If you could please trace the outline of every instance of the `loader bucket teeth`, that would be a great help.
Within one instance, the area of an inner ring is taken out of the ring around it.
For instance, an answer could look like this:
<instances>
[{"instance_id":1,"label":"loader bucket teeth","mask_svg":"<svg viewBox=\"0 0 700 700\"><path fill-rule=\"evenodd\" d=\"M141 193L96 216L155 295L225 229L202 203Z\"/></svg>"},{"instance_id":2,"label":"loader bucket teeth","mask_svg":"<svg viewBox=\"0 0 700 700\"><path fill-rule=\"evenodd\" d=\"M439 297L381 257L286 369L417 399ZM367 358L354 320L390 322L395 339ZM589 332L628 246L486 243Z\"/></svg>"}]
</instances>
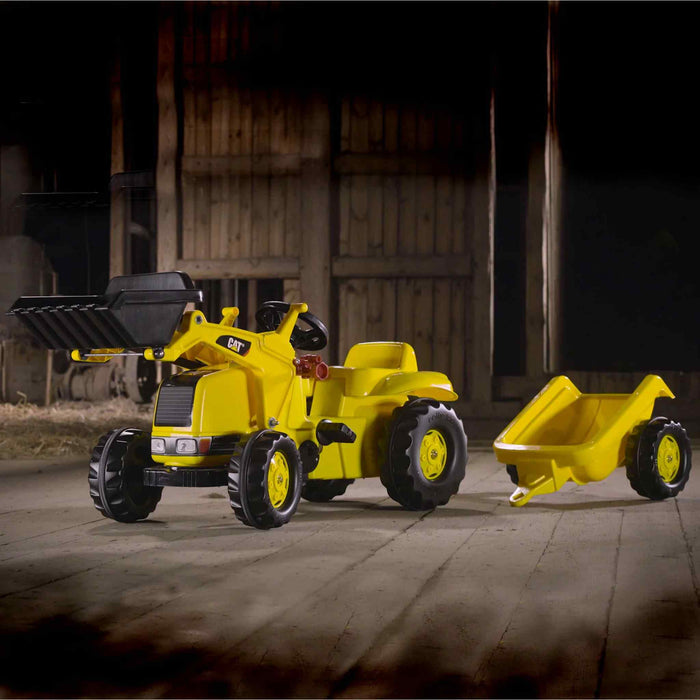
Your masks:
<instances>
[{"instance_id":1,"label":"loader bucket teeth","mask_svg":"<svg viewBox=\"0 0 700 700\"><path fill-rule=\"evenodd\" d=\"M104 295L64 296L21 296L7 313L18 318L41 344L51 349L135 348L167 345L175 332L187 302L202 302L202 291L195 289L190 277L183 273L155 273L117 277L111 281Z\"/></svg>"}]
</instances>

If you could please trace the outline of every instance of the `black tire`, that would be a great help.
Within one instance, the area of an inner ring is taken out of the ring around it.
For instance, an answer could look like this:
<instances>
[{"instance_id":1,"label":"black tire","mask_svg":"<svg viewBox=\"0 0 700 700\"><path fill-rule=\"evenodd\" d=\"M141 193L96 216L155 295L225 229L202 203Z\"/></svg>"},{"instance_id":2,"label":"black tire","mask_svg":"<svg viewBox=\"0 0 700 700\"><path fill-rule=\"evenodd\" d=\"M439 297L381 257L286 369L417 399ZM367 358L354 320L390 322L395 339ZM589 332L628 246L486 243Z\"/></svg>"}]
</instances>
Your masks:
<instances>
[{"instance_id":1,"label":"black tire","mask_svg":"<svg viewBox=\"0 0 700 700\"><path fill-rule=\"evenodd\" d=\"M88 478L91 496L95 506L104 516L122 522L133 522L147 518L155 509L162 496L162 487L145 486L143 482L143 469L154 465L150 450L150 433L134 428L119 428L111 431L102 436L92 452Z\"/></svg>"},{"instance_id":2,"label":"black tire","mask_svg":"<svg viewBox=\"0 0 700 700\"><path fill-rule=\"evenodd\" d=\"M519 486L519 479L517 470L517 466L512 464L506 465L506 470L512 482L515 486Z\"/></svg>"},{"instance_id":3,"label":"black tire","mask_svg":"<svg viewBox=\"0 0 700 700\"><path fill-rule=\"evenodd\" d=\"M461 421L450 407L431 399L419 398L409 400L406 404L394 410L386 459L381 471L381 480L391 498L406 508L412 510L429 510L446 503L457 491L465 475L465 470L468 459L467 438ZM444 452L444 464L434 476L426 474L421 465L421 448L428 433L435 439L441 441L440 450Z\"/></svg>"},{"instance_id":4,"label":"black tire","mask_svg":"<svg viewBox=\"0 0 700 700\"><path fill-rule=\"evenodd\" d=\"M267 430L261 431L250 438L245 445L236 449L229 463L228 489L231 506L237 518L245 524L260 529L268 529L282 526L288 522L296 511L301 495L303 476L302 465L298 450L293 440L282 433ZM270 491L269 485L270 468L279 470L279 466L271 465L276 453L281 453L284 459L288 481L282 502L275 503L275 499L279 494Z\"/></svg>"},{"instance_id":5,"label":"black tire","mask_svg":"<svg viewBox=\"0 0 700 700\"><path fill-rule=\"evenodd\" d=\"M307 501L321 503L330 501L335 497L344 494L348 486L353 483L354 479L339 479L321 480L318 479L314 480L307 480L302 488L301 496Z\"/></svg>"},{"instance_id":6,"label":"black tire","mask_svg":"<svg viewBox=\"0 0 700 700\"><path fill-rule=\"evenodd\" d=\"M633 489L641 496L654 500L661 500L671 497L676 497L684 488L689 478L692 465L692 453L690 441L684 428L678 423L663 417L657 417L635 429L630 436L626 452L626 466L627 476Z\"/></svg>"}]
</instances>

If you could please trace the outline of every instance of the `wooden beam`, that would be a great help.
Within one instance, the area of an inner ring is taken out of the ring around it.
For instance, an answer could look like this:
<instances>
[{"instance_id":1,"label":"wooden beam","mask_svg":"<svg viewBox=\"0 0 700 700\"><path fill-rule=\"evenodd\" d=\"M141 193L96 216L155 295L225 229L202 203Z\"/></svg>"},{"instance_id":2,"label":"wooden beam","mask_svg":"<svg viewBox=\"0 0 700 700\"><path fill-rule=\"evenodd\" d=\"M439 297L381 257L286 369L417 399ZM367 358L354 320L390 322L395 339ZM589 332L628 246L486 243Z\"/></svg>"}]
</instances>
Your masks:
<instances>
[{"instance_id":1,"label":"wooden beam","mask_svg":"<svg viewBox=\"0 0 700 700\"><path fill-rule=\"evenodd\" d=\"M301 215L301 236L299 262L301 296L318 317L329 320L331 308L331 259L330 246L331 240L330 185L331 167L330 150L330 112L328 97L316 91L307 95L303 105L302 120ZM328 359L328 349L323 354ZM294 275L280 275L290 277Z\"/></svg>"},{"instance_id":2,"label":"wooden beam","mask_svg":"<svg viewBox=\"0 0 700 700\"><path fill-rule=\"evenodd\" d=\"M215 259L202 260L198 259L176 259L175 264L175 269L186 272L196 279L227 279L232 278L249 279L272 278L296 278L300 276L300 264L298 258L274 257L267 257L263 258Z\"/></svg>"},{"instance_id":3,"label":"wooden beam","mask_svg":"<svg viewBox=\"0 0 700 700\"><path fill-rule=\"evenodd\" d=\"M110 174L114 175L124 171L124 130L121 89L121 60L118 54L113 63L110 88L111 110L111 155ZM110 257L109 262L110 278L123 274L125 270L125 227L124 194L121 188L116 188L111 191L110 200Z\"/></svg>"},{"instance_id":4,"label":"wooden beam","mask_svg":"<svg viewBox=\"0 0 700 700\"><path fill-rule=\"evenodd\" d=\"M178 228L176 178L177 138L177 115L175 99L175 78L174 74L175 50L174 6L163 2L160 7L157 78L158 122L158 148L156 173L157 223L157 271L167 271L176 269Z\"/></svg>"},{"instance_id":5,"label":"wooden beam","mask_svg":"<svg viewBox=\"0 0 700 700\"><path fill-rule=\"evenodd\" d=\"M375 256L367 257L333 257L332 262L332 276L344 278L395 278L406 277L419 278L454 277L471 277L471 257L467 255L455 255L453 256L404 256L382 257Z\"/></svg>"},{"instance_id":6,"label":"wooden beam","mask_svg":"<svg viewBox=\"0 0 700 700\"><path fill-rule=\"evenodd\" d=\"M496 190L495 111L494 91L492 87L484 96L485 105L477 119L477 129L475 139L477 144L476 173L474 184L473 209L473 230L471 238L472 254L472 272L471 297L467 306L471 333L469 337L470 341L467 351L467 384L470 400L487 402L492 400L493 351L494 333L494 234Z\"/></svg>"},{"instance_id":7,"label":"wooden beam","mask_svg":"<svg viewBox=\"0 0 700 700\"><path fill-rule=\"evenodd\" d=\"M447 153L374 153L345 153L335 157L333 161L333 168L336 173L343 175L368 175L372 174L395 175L412 175L416 174L435 175L457 173L465 171L466 167L464 160Z\"/></svg>"},{"instance_id":8,"label":"wooden beam","mask_svg":"<svg viewBox=\"0 0 700 700\"><path fill-rule=\"evenodd\" d=\"M221 156L186 156L182 158L182 169L183 175L193 177L204 175L220 176L224 175L241 176L258 175L262 176L299 174L301 167L301 154L275 154L263 153L261 154L227 155Z\"/></svg>"},{"instance_id":9,"label":"wooden beam","mask_svg":"<svg viewBox=\"0 0 700 700\"><path fill-rule=\"evenodd\" d=\"M545 179L546 183L544 216L546 229L548 268L547 281L548 310L547 325L547 348L546 369L551 372L556 372L562 369L561 349L562 343L562 316L561 271L562 267L561 218L563 179L563 161L559 139L557 106L558 96L559 32L559 0L549 0L548 11L547 62L547 127L545 139Z\"/></svg>"}]
</instances>

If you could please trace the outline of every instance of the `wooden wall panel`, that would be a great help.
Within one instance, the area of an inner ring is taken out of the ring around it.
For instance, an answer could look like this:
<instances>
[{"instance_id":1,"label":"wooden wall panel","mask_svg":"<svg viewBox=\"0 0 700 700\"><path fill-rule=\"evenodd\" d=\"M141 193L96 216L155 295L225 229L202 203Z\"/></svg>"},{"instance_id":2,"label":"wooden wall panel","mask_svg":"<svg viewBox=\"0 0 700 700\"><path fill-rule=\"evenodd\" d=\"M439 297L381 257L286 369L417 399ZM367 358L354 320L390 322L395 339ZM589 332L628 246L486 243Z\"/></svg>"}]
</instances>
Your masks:
<instances>
[{"instance_id":1,"label":"wooden wall panel","mask_svg":"<svg viewBox=\"0 0 700 700\"><path fill-rule=\"evenodd\" d=\"M301 206L299 170L287 167L280 173L273 159L278 156L299 156L301 151L301 102L298 94L277 86L251 85L241 65L249 59L255 38L276 30L269 13L280 8L270 3L188 3L182 9L182 111L183 127L181 192L182 216L179 250L182 260L197 261L200 274L206 271L207 261L253 258L286 258L299 255ZM220 265L209 265L213 273Z\"/></svg>"}]
</instances>

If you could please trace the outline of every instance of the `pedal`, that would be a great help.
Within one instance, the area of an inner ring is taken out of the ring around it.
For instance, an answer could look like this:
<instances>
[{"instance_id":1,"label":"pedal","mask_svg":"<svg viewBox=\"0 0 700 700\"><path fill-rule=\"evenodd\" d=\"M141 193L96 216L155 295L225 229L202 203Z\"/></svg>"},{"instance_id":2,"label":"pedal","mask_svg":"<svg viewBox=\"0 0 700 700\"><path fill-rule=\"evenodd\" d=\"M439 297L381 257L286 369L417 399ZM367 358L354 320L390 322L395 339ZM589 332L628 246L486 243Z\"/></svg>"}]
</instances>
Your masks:
<instances>
[{"instance_id":1,"label":"pedal","mask_svg":"<svg viewBox=\"0 0 700 700\"><path fill-rule=\"evenodd\" d=\"M324 446L333 443L354 443L356 439L356 433L344 423L338 422L333 422L329 420L322 420L318 425L316 431L316 436L319 443Z\"/></svg>"}]
</instances>

